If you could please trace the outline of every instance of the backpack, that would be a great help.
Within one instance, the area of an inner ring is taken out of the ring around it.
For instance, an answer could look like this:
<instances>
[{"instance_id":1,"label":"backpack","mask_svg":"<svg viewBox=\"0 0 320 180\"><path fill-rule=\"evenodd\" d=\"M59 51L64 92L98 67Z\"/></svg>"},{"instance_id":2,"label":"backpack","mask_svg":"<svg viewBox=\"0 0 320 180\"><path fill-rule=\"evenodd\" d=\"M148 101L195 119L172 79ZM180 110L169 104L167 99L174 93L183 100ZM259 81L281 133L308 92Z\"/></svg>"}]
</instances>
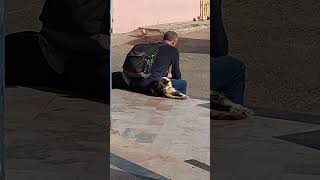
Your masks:
<instances>
[{"instance_id":1,"label":"backpack","mask_svg":"<svg viewBox=\"0 0 320 180\"><path fill-rule=\"evenodd\" d=\"M135 45L127 55L124 63L122 67L123 67L123 72L126 73L129 78L140 79L144 79L148 77L152 74L151 70L152 66L154 63L159 51L160 46L164 45L162 44L164 43L141 43L143 44L139 44Z\"/></svg>"}]
</instances>

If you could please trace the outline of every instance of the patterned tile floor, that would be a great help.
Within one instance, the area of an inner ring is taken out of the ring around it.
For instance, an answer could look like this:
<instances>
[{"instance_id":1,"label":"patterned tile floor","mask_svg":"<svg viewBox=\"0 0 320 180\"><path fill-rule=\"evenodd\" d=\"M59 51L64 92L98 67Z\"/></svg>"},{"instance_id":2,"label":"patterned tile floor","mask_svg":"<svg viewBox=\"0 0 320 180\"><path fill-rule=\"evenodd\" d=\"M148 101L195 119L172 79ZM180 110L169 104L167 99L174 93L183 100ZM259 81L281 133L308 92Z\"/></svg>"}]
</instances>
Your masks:
<instances>
[{"instance_id":1,"label":"patterned tile floor","mask_svg":"<svg viewBox=\"0 0 320 180\"><path fill-rule=\"evenodd\" d=\"M163 153L167 153L182 161L193 159L210 166L210 112L208 108L201 106L209 102L206 100L193 99L183 100L185 101L148 96L141 94L120 90L113 90L112 95L112 108L111 112L112 122L112 127L120 132L121 136L135 140L135 142L140 143L148 147L156 149Z\"/></svg>"}]
</instances>

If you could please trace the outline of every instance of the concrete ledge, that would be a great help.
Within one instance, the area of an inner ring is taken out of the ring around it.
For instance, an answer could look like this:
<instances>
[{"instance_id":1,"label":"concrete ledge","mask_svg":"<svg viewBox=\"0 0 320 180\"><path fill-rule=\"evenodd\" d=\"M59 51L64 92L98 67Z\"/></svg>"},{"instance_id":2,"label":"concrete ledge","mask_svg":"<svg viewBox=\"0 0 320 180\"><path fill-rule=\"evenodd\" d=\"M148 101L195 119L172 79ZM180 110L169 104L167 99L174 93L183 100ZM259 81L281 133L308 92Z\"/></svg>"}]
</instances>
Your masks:
<instances>
[{"instance_id":1,"label":"concrete ledge","mask_svg":"<svg viewBox=\"0 0 320 180\"><path fill-rule=\"evenodd\" d=\"M150 26L139 27L138 30L139 31L143 34L156 33L164 34L167 31L175 31L181 33L183 33L195 31L210 26L210 21L208 20L204 20L206 21L196 21L182 22L176 23L162 24ZM143 32L144 31L146 32Z\"/></svg>"}]
</instances>

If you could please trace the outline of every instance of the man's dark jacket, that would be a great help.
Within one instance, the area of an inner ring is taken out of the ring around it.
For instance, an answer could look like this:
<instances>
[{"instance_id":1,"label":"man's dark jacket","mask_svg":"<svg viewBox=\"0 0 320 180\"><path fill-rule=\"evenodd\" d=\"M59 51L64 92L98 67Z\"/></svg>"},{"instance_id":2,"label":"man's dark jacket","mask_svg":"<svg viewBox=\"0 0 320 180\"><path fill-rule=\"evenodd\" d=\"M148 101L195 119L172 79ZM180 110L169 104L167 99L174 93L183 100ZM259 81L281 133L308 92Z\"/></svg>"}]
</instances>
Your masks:
<instances>
[{"instance_id":1,"label":"man's dark jacket","mask_svg":"<svg viewBox=\"0 0 320 180\"><path fill-rule=\"evenodd\" d=\"M75 33L83 33L98 34L102 33L104 34L109 31L109 24L106 22L110 22L109 18L110 16L110 4L108 0L46 0L41 14L39 18L42 22L45 27L59 31Z\"/></svg>"},{"instance_id":2,"label":"man's dark jacket","mask_svg":"<svg viewBox=\"0 0 320 180\"><path fill-rule=\"evenodd\" d=\"M211 56L214 57L226 56L228 53L228 41L226 33L224 28L223 21L221 6L221 0L212 0L211 10L213 11L213 17L211 17L211 38L210 36L211 42Z\"/></svg>"}]
</instances>

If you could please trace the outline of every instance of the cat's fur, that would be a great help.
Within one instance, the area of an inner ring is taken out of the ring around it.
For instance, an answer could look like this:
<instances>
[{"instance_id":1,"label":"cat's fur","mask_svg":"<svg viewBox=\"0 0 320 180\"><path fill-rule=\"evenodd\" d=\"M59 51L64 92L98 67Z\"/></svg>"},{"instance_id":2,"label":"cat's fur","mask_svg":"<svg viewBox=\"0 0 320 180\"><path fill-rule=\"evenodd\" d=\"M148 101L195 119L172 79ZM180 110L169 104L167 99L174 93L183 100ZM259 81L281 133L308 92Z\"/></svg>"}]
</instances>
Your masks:
<instances>
[{"instance_id":1,"label":"cat's fur","mask_svg":"<svg viewBox=\"0 0 320 180\"><path fill-rule=\"evenodd\" d=\"M157 96L165 97L173 99L188 99L188 96L182 93L175 89L172 85L172 83L170 79L166 77L162 77L161 79L154 82L154 94Z\"/></svg>"},{"instance_id":2,"label":"cat's fur","mask_svg":"<svg viewBox=\"0 0 320 180\"><path fill-rule=\"evenodd\" d=\"M222 94L214 91L211 91L211 97L210 101L211 111L211 118L218 120L219 119L230 120L245 119L251 116L253 116L254 112L250 109L245 107L242 105L234 103Z\"/></svg>"}]
</instances>

